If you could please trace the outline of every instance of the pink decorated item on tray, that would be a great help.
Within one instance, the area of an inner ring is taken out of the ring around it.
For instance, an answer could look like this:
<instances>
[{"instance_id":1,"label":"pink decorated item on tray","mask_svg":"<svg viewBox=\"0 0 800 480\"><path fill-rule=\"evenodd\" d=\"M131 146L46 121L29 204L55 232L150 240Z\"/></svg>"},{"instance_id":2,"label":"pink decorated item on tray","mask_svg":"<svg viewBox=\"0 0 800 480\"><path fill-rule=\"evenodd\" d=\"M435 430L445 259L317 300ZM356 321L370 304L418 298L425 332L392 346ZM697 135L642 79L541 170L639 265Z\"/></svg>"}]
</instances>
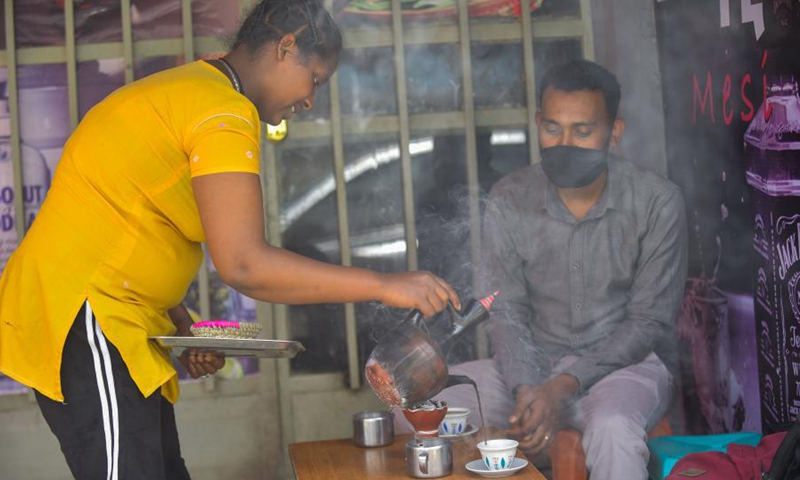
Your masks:
<instances>
[{"instance_id":1,"label":"pink decorated item on tray","mask_svg":"<svg viewBox=\"0 0 800 480\"><path fill-rule=\"evenodd\" d=\"M209 321L203 321L193 324L190 328L193 335L199 337L224 338L232 338L251 339L256 337L260 332L262 327L261 324L253 322L244 322L221 320L213 320Z\"/></svg>"}]
</instances>

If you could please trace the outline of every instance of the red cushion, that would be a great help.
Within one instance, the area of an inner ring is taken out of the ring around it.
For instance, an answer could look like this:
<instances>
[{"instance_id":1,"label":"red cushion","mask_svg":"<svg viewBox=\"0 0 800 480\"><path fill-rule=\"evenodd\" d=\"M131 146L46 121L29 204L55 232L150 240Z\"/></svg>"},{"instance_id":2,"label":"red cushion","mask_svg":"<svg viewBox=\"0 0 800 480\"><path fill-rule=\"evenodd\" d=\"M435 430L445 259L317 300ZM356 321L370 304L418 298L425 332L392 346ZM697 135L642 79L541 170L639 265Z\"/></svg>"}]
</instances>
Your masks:
<instances>
[{"instance_id":1,"label":"red cushion","mask_svg":"<svg viewBox=\"0 0 800 480\"><path fill-rule=\"evenodd\" d=\"M687 455L678 461L675 466L665 480L686 480L690 478L696 478L700 480L760 480L762 471L768 471L774 456L787 432L782 432L764 436L757 446L753 447L748 445L732 444L727 447L727 453L717 452L700 452ZM698 475L686 476L687 472L692 470L704 471L705 473Z\"/></svg>"}]
</instances>

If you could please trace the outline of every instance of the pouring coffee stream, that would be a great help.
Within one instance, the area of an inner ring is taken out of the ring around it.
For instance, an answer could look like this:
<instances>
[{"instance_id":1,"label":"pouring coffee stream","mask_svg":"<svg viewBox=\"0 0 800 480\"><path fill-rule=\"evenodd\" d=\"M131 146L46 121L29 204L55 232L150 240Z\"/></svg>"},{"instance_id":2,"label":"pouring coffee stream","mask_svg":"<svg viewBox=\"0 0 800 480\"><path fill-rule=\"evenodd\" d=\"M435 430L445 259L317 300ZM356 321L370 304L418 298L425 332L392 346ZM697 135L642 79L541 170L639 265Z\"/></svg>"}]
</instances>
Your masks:
<instances>
[{"instance_id":1,"label":"pouring coffee stream","mask_svg":"<svg viewBox=\"0 0 800 480\"><path fill-rule=\"evenodd\" d=\"M445 355L466 331L489 318L489 312L498 292L483 298L469 300L460 312L448 303L448 310L451 322L450 328L438 343L421 328L423 316L418 310L412 311L407 318L385 336L381 340L371 353L365 368L366 379L377 396L386 404L406 409L426 402L445 388L462 384L471 384L478 391L474 381L468 377L461 375L449 375Z\"/></svg>"},{"instance_id":2,"label":"pouring coffee stream","mask_svg":"<svg viewBox=\"0 0 800 480\"><path fill-rule=\"evenodd\" d=\"M487 431L486 431L480 395L476 382L467 376L460 376L454 375L451 377L460 377L460 383L467 384L471 384L476 394L478 406L479 413L481 421L481 425L480 426L483 433L482 434L484 440L484 444L488 443Z\"/></svg>"}]
</instances>

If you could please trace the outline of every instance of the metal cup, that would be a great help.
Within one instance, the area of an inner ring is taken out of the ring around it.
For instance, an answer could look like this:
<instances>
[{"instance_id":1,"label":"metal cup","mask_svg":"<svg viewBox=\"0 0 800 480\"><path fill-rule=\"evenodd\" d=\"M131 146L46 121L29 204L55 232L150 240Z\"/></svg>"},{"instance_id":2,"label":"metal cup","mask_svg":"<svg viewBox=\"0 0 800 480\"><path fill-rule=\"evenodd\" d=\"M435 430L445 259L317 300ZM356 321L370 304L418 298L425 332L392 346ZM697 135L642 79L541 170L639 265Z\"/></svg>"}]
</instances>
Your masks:
<instances>
[{"instance_id":1,"label":"metal cup","mask_svg":"<svg viewBox=\"0 0 800 480\"><path fill-rule=\"evenodd\" d=\"M440 438L425 438L410 440L406 446L406 454L407 472L409 476L416 478L434 478L446 476L452 473L453 467L453 461L451 445L448 440Z\"/></svg>"},{"instance_id":2,"label":"metal cup","mask_svg":"<svg viewBox=\"0 0 800 480\"><path fill-rule=\"evenodd\" d=\"M365 411L353 414L353 437L355 445L361 447L379 447L389 445L394 441L394 413L387 411Z\"/></svg>"}]
</instances>

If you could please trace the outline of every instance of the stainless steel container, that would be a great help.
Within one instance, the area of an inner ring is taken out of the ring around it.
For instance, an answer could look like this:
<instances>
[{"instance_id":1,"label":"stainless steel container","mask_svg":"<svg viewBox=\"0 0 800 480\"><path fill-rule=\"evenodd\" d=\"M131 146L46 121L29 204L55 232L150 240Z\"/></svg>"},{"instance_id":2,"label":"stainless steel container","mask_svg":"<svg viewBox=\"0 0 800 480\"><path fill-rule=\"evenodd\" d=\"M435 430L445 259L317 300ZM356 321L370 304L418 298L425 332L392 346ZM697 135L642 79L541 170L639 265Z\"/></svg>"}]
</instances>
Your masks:
<instances>
[{"instance_id":1,"label":"stainless steel container","mask_svg":"<svg viewBox=\"0 0 800 480\"><path fill-rule=\"evenodd\" d=\"M406 446L406 454L407 472L409 476L416 478L434 478L446 476L451 474L453 469L453 461L451 444L448 440L440 438L426 438L422 439L413 439L408 442Z\"/></svg>"},{"instance_id":2,"label":"stainless steel container","mask_svg":"<svg viewBox=\"0 0 800 480\"><path fill-rule=\"evenodd\" d=\"M394 431L393 427L394 413L387 411L365 411L353 414L353 438L356 446L365 447L379 447L389 445L394 441Z\"/></svg>"}]
</instances>

